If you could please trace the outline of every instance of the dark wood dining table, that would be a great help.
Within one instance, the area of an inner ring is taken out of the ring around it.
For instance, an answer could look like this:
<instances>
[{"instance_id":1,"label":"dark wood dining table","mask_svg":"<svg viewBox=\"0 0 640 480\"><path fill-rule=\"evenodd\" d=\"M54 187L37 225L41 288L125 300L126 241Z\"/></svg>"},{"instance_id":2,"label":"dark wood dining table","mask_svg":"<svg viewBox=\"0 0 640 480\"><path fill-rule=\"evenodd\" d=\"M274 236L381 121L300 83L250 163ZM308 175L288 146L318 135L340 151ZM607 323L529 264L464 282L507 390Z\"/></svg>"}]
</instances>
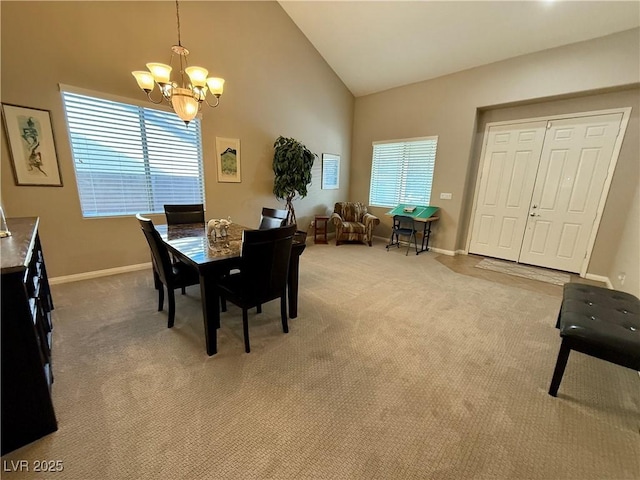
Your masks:
<instances>
[{"instance_id":1,"label":"dark wood dining table","mask_svg":"<svg viewBox=\"0 0 640 480\"><path fill-rule=\"evenodd\" d=\"M216 280L233 268L239 267L241 259L241 250L243 231L250 228L233 223L228 227L228 235L213 241L208 237L206 224L202 223L197 224L157 225L156 229L172 254L182 261L195 267L199 273L206 346L207 354L211 356L217 352L217 329L220 325L220 312L219 305L214 305L213 299ZM297 318L298 285L299 281L299 258L305 248L305 232L298 232L293 243L289 269L288 288L289 318Z\"/></svg>"}]
</instances>

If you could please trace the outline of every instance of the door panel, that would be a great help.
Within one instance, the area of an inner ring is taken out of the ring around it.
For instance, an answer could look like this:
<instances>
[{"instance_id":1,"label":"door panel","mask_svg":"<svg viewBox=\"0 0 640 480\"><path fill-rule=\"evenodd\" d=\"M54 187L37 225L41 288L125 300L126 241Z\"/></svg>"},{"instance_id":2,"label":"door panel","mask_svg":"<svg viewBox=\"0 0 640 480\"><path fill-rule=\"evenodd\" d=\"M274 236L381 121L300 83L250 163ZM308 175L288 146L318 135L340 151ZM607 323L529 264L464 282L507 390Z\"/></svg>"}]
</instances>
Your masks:
<instances>
[{"instance_id":1,"label":"door panel","mask_svg":"<svg viewBox=\"0 0 640 480\"><path fill-rule=\"evenodd\" d=\"M504 217L503 219L499 241L499 247L506 249L510 249L514 246L512 242L514 241L514 232L517 225L517 219L510 217Z\"/></svg>"},{"instance_id":2,"label":"door panel","mask_svg":"<svg viewBox=\"0 0 640 480\"><path fill-rule=\"evenodd\" d=\"M538 173L533 191L530 214L527 219L519 262L571 272L579 272L587 251L587 247L597 212L623 114L603 115L568 119L549 122L549 128L542 151Z\"/></svg>"},{"instance_id":3,"label":"door panel","mask_svg":"<svg viewBox=\"0 0 640 480\"><path fill-rule=\"evenodd\" d=\"M546 120L515 125L494 126L489 128L488 133L470 244L470 252L510 260L518 260L532 193L546 129Z\"/></svg>"},{"instance_id":4,"label":"door panel","mask_svg":"<svg viewBox=\"0 0 640 480\"><path fill-rule=\"evenodd\" d=\"M550 223L546 221L540 221L536 222L533 228L533 232L530 250L533 253L542 254L544 251L544 247L547 243L549 235L550 227Z\"/></svg>"},{"instance_id":5,"label":"door panel","mask_svg":"<svg viewBox=\"0 0 640 480\"><path fill-rule=\"evenodd\" d=\"M568 211L578 213L585 212L588 207L589 194L592 180L595 174L598 161L598 157L599 151L594 149L583 150L580 160L579 161L575 184L570 196Z\"/></svg>"},{"instance_id":6,"label":"door panel","mask_svg":"<svg viewBox=\"0 0 640 480\"><path fill-rule=\"evenodd\" d=\"M582 226L575 224L564 224L562 228L558 249L558 256L565 259L570 259L574 257L579 243L578 241L581 234Z\"/></svg>"},{"instance_id":7,"label":"door panel","mask_svg":"<svg viewBox=\"0 0 640 480\"><path fill-rule=\"evenodd\" d=\"M560 190L560 183L562 179L566 165L567 156L567 152L562 150L551 152L551 154L546 172L540 172L545 175L542 180L542 190L538 203L540 210L552 211L556 209ZM534 201L532 205L537 205Z\"/></svg>"}]
</instances>

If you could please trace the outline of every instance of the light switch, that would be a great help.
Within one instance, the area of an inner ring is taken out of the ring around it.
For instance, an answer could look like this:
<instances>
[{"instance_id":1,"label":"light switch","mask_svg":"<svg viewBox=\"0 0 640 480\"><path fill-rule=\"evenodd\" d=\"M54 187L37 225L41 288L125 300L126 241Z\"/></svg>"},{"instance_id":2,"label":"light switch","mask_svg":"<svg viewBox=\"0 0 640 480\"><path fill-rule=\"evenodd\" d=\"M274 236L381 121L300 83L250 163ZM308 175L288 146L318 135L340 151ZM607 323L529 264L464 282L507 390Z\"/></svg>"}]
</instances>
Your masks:
<instances>
[{"instance_id":1,"label":"light switch","mask_svg":"<svg viewBox=\"0 0 640 480\"><path fill-rule=\"evenodd\" d=\"M440 199L444 199L448 200L452 199L452 193L441 193L440 195Z\"/></svg>"}]
</instances>

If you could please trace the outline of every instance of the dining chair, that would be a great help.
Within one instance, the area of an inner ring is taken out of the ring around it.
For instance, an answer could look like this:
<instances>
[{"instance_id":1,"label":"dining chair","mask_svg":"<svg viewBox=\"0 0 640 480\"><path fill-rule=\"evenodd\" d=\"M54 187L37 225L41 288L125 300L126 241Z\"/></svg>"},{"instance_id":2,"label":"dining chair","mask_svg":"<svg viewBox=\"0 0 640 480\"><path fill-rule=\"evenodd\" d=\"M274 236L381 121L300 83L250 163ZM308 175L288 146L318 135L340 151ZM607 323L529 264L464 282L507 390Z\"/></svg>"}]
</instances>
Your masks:
<instances>
[{"instance_id":1,"label":"dining chair","mask_svg":"<svg viewBox=\"0 0 640 480\"><path fill-rule=\"evenodd\" d=\"M296 224L288 226L265 230L245 230L243 234L242 252L239 267L239 272L224 277L216 283L214 305L217 309L220 296L242 308L245 350L248 354L250 350L248 323L248 309L255 307L259 307L264 303L280 298L281 321L284 333L288 333L286 293L288 273L293 240L296 230Z\"/></svg>"},{"instance_id":2,"label":"dining chair","mask_svg":"<svg viewBox=\"0 0 640 480\"><path fill-rule=\"evenodd\" d=\"M205 219L204 208L203 204L165 204L164 209L168 225L199 223L204 223Z\"/></svg>"},{"instance_id":3,"label":"dining chair","mask_svg":"<svg viewBox=\"0 0 640 480\"><path fill-rule=\"evenodd\" d=\"M419 253L417 244L415 222L413 217L402 215L394 215L393 220L392 231L389 244L386 247L388 252L390 246L397 245L398 249L400 245L400 236L408 237L408 242L406 254L407 256L411 245L411 240L413 239L416 251L416 255Z\"/></svg>"},{"instance_id":4,"label":"dining chair","mask_svg":"<svg viewBox=\"0 0 640 480\"><path fill-rule=\"evenodd\" d=\"M169 309L168 318L168 328L172 328L174 324L175 312L175 300L174 289L178 288L182 288L184 293L184 287L199 284L199 275L196 269L182 262L172 261L167 248L154 226L152 221L138 214L136 216L150 248L153 266L155 272L154 276L158 281L156 287L158 288L159 296L158 311L162 311L164 304L164 285L167 288Z\"/></svg>"},{"instance_id":5,"label":"dining chair","mask_svg":"<svg viewBox=\"0 0 640 480\"><path fill-rule=\"evenodd\" d=\"M259 227L260 230L268 229L273 228L277 228L285 226L288 214L287 210L275 209L264 207L262 210L261 221Z\"/></svg>"}]
</instances>

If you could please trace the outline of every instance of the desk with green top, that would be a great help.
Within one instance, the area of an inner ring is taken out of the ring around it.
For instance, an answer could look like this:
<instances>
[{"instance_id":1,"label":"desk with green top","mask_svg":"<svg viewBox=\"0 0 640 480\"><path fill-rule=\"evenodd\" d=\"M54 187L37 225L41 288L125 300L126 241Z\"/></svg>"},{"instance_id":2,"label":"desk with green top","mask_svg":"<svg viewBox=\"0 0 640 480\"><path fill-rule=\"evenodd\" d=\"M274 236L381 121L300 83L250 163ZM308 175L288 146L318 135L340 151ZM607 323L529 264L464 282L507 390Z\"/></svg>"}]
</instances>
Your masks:
<instances>
[{"instance_id":1,"label":"desk with green top","mask_svg":"<svg viewBox=\"0 0 640 480\"><path fill-rule=\"evenodd\" d=\"M389 216L401 215L413 218L415 221L423 223L422 242L421 249L416 253L418 254L428 250L428 244L431 232L431 223L439 219L436 215L440 207L430 206L425 206L404 204L400 204L385 214ZM405 208L415 208L412 212L405 211Z\"/></svg>"}]
</instances>

